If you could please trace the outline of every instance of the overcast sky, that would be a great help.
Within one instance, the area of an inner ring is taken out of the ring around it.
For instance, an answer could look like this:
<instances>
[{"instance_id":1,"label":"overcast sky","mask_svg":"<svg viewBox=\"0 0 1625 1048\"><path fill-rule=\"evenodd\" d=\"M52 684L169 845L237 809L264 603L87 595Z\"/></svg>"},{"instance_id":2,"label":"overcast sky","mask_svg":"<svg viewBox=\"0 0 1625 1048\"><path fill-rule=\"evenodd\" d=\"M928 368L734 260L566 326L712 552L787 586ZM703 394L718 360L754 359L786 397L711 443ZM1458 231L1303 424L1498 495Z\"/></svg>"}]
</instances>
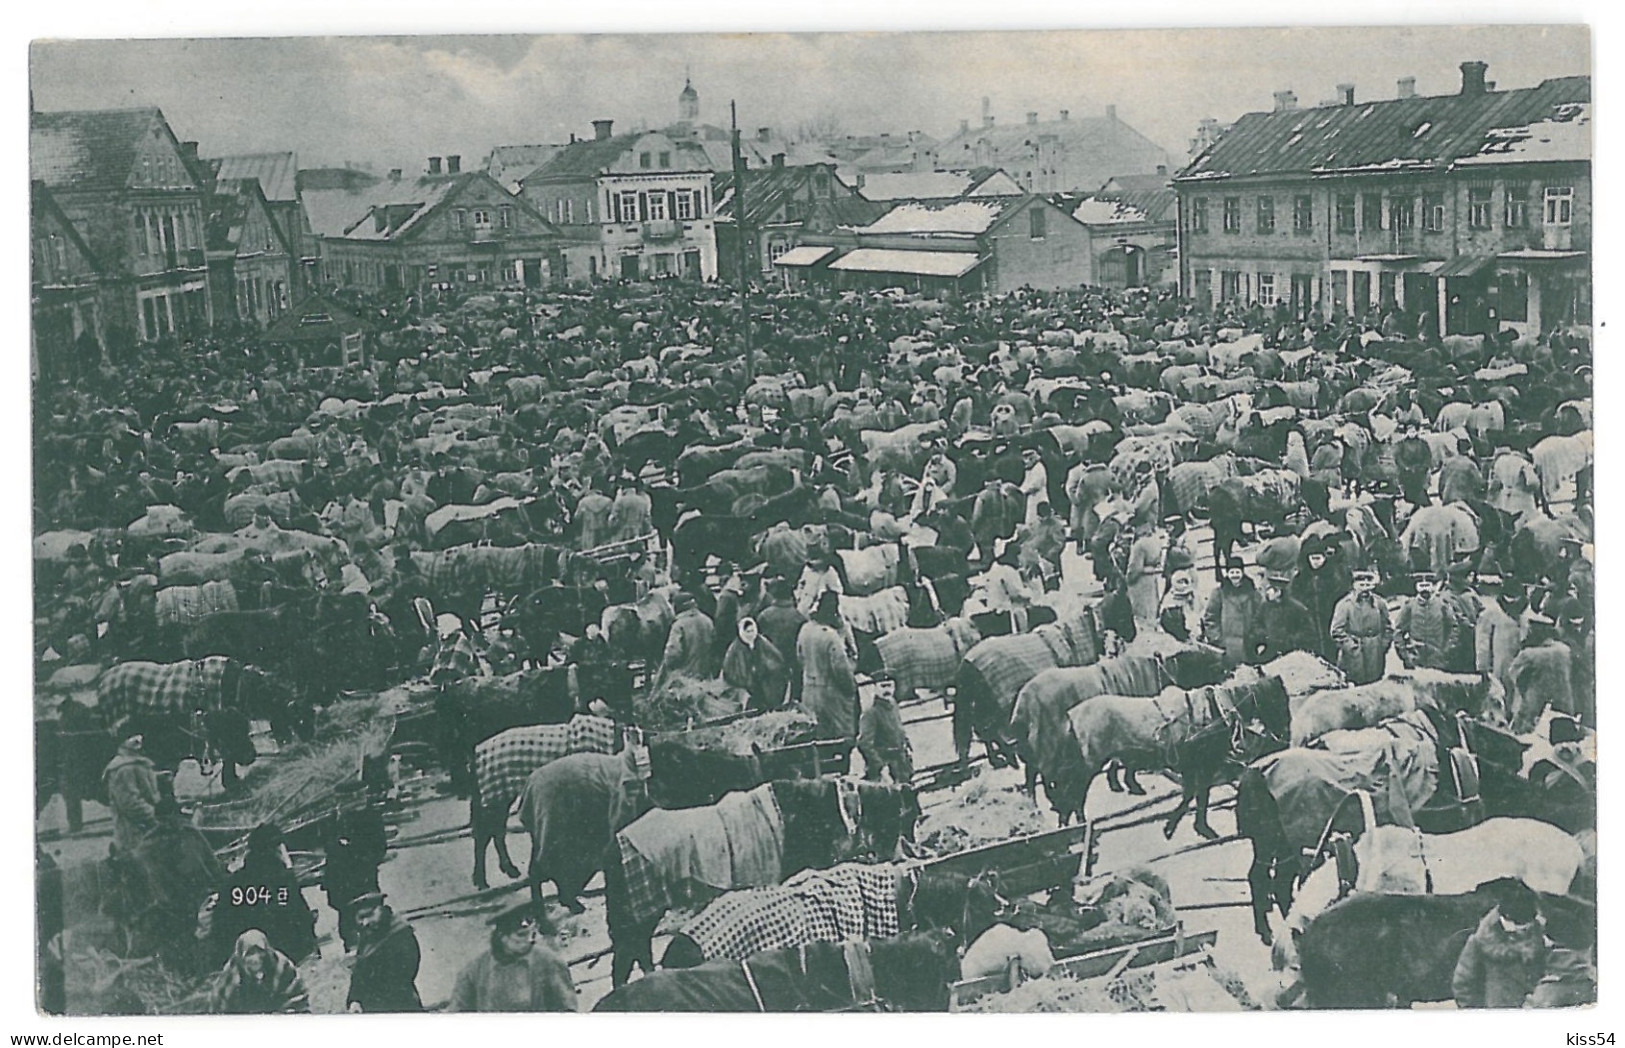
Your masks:
<instances>
[{"instance_id":1,"label":"overcast sky","mask_svg":"<svg viewBox=\"0 0 1625 1048\"><path fill-rule=\"evenodd\" d=\"M592 118L614 118L619 129L672 122L686 71L691 71L706 122L727 125L729 99L740 101L740 126L791 129L806 118L834 118L848 133L923 130L942 138L956 131L960 118L979 119L981 96L989 96L998 124L1020 123L1027 111L1095 116L1114 103L1120 117L1183 159L1188 138L1204 115L1225 121L1270 106L1272 91L1291 88L1305 106L1331 97L1338 82L1355 82L1359 99L1393 98L1398 77L1415 76L1420 94L1454 93L1464 59L1486 60L1490 78L1504 88L1530 86L1550 76L1590 73L1590 38L1584 27L1461 27L1242 29L967 33L750 35L341 37L43 42L31 48L30 82L40 110L159 105L181 139L197 139L204 155L295 149L303 167L358 161L420 170L427 155L461 153L472 166L496 144L555 142L590 133Z\"/></svg>"}]
</instances>

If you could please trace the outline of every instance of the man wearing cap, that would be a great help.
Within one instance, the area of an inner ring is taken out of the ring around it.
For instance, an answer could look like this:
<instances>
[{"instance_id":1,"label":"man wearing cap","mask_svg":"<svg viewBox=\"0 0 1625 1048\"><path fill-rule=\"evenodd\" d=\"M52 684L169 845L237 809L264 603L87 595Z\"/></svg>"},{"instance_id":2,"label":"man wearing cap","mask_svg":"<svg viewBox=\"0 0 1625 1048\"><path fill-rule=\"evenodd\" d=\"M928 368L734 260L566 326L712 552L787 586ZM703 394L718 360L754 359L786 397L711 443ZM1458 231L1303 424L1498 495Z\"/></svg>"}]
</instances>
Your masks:
<instances>
[{"instance_id":1,"label":"man wearing cap","mask_svg":"<svg viewBox=\"0 0 1625 1048\"><path fill-rule=\"evenodd\" d=\"M1484 498L1486 484L1479 465L1472 454L1472 443L1469 437L1460 437L1457 442L1457 454L1445 459L1440 468L1439 481L1439 497L1442 504L1457 502L1469 503Z\"/></svg>"},{"instance_id":2,"label":"man wearing cap","mask_svg":"<svg viewBox=\"0 0 1625 1048\"><path fill-rule=\"evenodd\" d=\"M579 528L579 550L589 550L605 543L609 535L609 522L614 506L613 500L589 484L576 505L573 520Z\"/></svg>"},{"instance_id":3,"label":"man wearing cap","mask_svg":"<svg viewBox=\"0 0 1625 1048\"><path fill-rule=\"evenodd\" d=\"M1260 663L1270 661L1292 651L1313 651L1316 639L1312 618L1307 608L1289 595L1291 577L1284 572L1272 571L1267 576L1260 613L1259 645L1254 659Z\"/></svg>"},{"instance_id":4,"label":"man wearing cap","mask_svg":"<svg viewBox=\"0 0 1625 1048\"><path fill-rule=\"evenodd\" d=\"M1447 660L1446 669L1452 672L1474 673L1476 625L1484 607L1484 600L1473 588L1473 573L1470 561L1463 559L1452 562L1446 569L1447 583L1438 596L1454 609L1459 623Z\"/></svg>"},{"instance_id":5,"label":"man wearing cap","mask_svg":"<svg viewBox=\"0 0 1625 1048\"><path fill-rule=\"evenodd\" d=\"M766 589L767 602L757 613L755 617L760 634L774 646L786 663L786 670L792 680L799 675L799 665L796 661L795 647L801 628L808 620L796 605L789 577L776 577L768 581Z\"/></svg>"},{"instance_id":6,"label":"man wearing cap","mask_svg":"<svg viewBox=\"0 0 1625 1048\"><path fill-rule=\"evenodd\" d=\"M1290 597L1307 608L1315 641L1310 650L1328 661L1336 662L1338 650L1330 635L1331 621L1337 605L1352 587L1352 580L1342 563L1336 545L1323 537L1311 536L1300 545L1302 562L1292 580L1289 590Z\"/></svg>"},{"instance_id":7,"label":"man wearing cap","mask_svg":"<svg viewBox=\"0 0 1625 1048\"><path fill-rule=\"evenodd\" d=\"M800 674L792 679L792 699L810 712L818 721L817 737L821 739L854 738L857 734L859 714L854 662L841 635L842 620L839 611L839 595L826 592L819 600L810 621L801 628L796 645Z\"/></svg>"},{"instance_id":8,"label":"man wearing cap","mask_svg":"<svg viewBox=\"0 0 1625 1048\"><path fill-rule=\"evenodd\" d=\"M913 763L911 745L902 723L895 696L896 683L889 671L880 670L867 680L859 678L860 715L857 747L864 760L864 779L871 781L880 781L883 771L890 775L892 782L906 785L913 777Z\"/></svg>"},{"instance_id":9,"label":"man wearing cap","mask_svg":"<svg viewBox=\"0 0 1625 1048\"><path fill-rule=\"evenodd\" d=\"M1500 574L1481 574L1478 584L1487 591L1474 630L1474 671L1489 674L1500 680L1507 693L1511 695L1511 680L1507 673L1512 661L1521 649L1523 638L1523 617L1527 609L1527 600L1519 586L1505 584Z\"/></svg>"},{"instance_id":10,"label":"man wearing cap","mask_svg":"<svg viewBox=\"0 0 1625 1048\"><path fill-rule=\"evenodd\" d=\"M1429 505L1431 501L1427 492L1427 480L1432 467L1432 451L1420 435L1420 427L1413 421L1405 424L1404 437L1394 444L1393 456L1402 496L1414 509Z\"/></svg>"},{"instance_id":11,"label":"man wearing cap","mask_svg":"<svg viewBox=\"0 0 1625 1048\"><path fill-rule=\"evenodd\" d=\"M1454 971L1452 982L1453 995L1458 1008L1521 1008L1544 974L1548 949L1535 892L1520 884L1509 887L1503 900L1483 918L1465 944Z\"/></svg>"},{"instance_id":12,"label":"man wearing cap","mask_svg":"<svg viewBox=\"0 0 1625 1048\"><path fill-rule=\"evenodd\" d=\"M1508 666L1507 677L1511 684L1508 696L1509 728L1514 734L1523 734L1533 729L1547 705L1560 713L1577 714L1572 684L1572 653L1569 647L1557 638L1554 621L1544 614L1530 615L1523 648Z\"/></svg>"},{"instance_id":13,"label":"man wearing cap","mask_svg":"<svg viewBox=\"0 0 1625 1048\"><path fill-rule=\"evenodd\" d=\"M447 1012L572 1012L578 1010L577 994L568 967L553 949L538 940L545 934L553 934L553 928L540 917L529 900L512 905L491 920L490 948L459 971Z\"/></svg>"},{"instance_id":14,"label":"man wearing cap","mask_svg":"<svg viewBox=\"0 0 1625 1048\"><path fill-rule=\"evenodd\" d=\"M652 520L652 502L639 480L626 475L618 484L608 523L611 541L629 541L643 537L654 531Z\"/></svg>"},{"instance_id":15,"label":"man wearing cap","mask_svg":"<svg viewBox=\"0 0 1625 1048\"><path fill-rule=\"evenodd\" d=\"M1438 578L1433 572L1414 573L1415 595L1403 603L1394 622L1395 646L1406 668L1429 668L1443 670L1448 668L1458 632L1464 628L1457 611L1451 603L1438 596Z\"/></svg>"},{"instance_id":16,"label":"man wearing cap","mask_svg":"<svg viewBox=\"0 0 1625 1048\"><path fill-rule=\"evenodd\" d=\"M395 915L381 892L368 892L357 898L353 904L359 944L351 972L347 1003L349 1012L376 1013L420 1012L424 1008L415 984L421 961L421 949L414 930L408 922Z\"/></svg>"},{"instance_id":17,"label":"man wearing cap","mask_svg":"<svg viewBox=\"0 0 1625 1048\"><path fill-rule=\"evenodd\" d=\"M715 632L712 620L698 609L694 595L680 590L673 598L673 607L677 614L668 634L661 662L653 687L657 689L678 674L701 679L712 677L715 672Z\"/></svg>"},{"instance_id":18,"label":"man wearing cap","mask_svg":"<svg viewBox=\"0 0 1625 1048\"><path fill-rule=\"evenodd\" d=\"M1330 635L1337 648L1337 664L1353 684L1373 683L1384 675L1388 650L1392 640L1392 628L1386 604L1375 592L1378 579L1376 571L1362 570L1353 573L1353 591L1339 601L1334 611L1330 628Z\"/></svg>"},{"instance_id":19,"label":"man wearing cap","mask_svg":"<svg viewBox=\"0 0 1625 1048\"><path fill-rule=\"evenodd\" d=\"M1241 558L1232 555L1224 562L1219 586L1211 596L1202 618L1202 637L1206 643L1223 649L1226 663L1231 669L1249 661L1259 645L1259 633L1262 598L1253 582L1248 578Z\"/></svg>"}]
</instances>

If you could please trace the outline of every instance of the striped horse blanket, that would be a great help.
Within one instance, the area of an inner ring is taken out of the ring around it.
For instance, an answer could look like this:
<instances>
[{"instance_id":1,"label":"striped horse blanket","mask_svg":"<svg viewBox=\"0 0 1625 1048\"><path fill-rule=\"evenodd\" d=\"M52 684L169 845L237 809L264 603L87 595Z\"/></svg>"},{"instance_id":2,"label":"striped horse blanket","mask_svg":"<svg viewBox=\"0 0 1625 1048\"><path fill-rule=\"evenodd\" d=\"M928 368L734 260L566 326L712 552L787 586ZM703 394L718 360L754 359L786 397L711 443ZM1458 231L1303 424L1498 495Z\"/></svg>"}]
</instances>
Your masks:
<instances>
[{"instance_id":1,"label":"striped horse blanket","mask_svg":"<svg viewBox=\"0 0 1625 1048\"><path fill-rule=\"evenodd\" d=\"M235 566L242 561L242 552L229 552L211 553L186 550L168 554L160 558L158 565L159 578L167 585L198 585L208 582L226 580Z\"/></svg>"},{"instance_id":2,"label":"striped horse blanket","mask_svg":"<svg viewBox=\"0 0 1625 1048\"><path fill-rule=\"evenodd\" d=\"M941 691L952 684L963 657L982 639L970 619L955 617L939 626L927 629L900 628L876 639L875 644L885 667L895 677L897 697L906 699L922 687Z\"/></svg>"},{"instance_id":3,"label":"striped horse blanket","mask_svg":"<svg viewBox=\"0 0 1625 1048\"><path fill-rule=\"evenodd\" d=\"M676 810L652 809L615 836L627 890L627 912L635 925L652 921L672 907L708 901L720 892L780 883L784 824L770 783L749 791L729 793L712 806Z\"/></svg>"},{"instance_id":4,"label":"striped horse blanket","mask_svg":"<svg viewBox=\"0 0 1625 1048\"><path fill-rule=\"evenodd\" d=\"M848 594L858 596L874 594L896 582L900 551L895 542L885 545L859 550L838 549L834 552L841 558L845 571Z\"/></svg>"},{"instance_id":5,"label":"striped horse blanket","mask_svg":"<svg viewBox=\"0 0 1625 1048\"><path fill-rule=\"evenodd\" d=\"M479 743L475 749L474 762L475 778L481 805L488 810L507 810L521 794L531 773L548 764L571 754L584 753L612 754L616 751L617 727L611 719L581 715L564 724L522 726L509 729Z\"/></svg>"},{"instance_id":6,"label":"striped horse blanket","mask_svg":"<svg viewBox=\"0 0 1625 1048\"><path fill-rule=\"evenodd\" d=\"M177 627L184 629L197 624L210 615L220 612L233 612L239 610L237 595L232 582L226 581L209 581L199 586L173 586L158 590L156 594L156 617L159 628Z\"/></svg>"},{"instance_id":7,"label":"striped horse blanket","mask_svg":"<svg viewBox=\"0 0 1625 1048\"><path fill-rule=\"evenodd\" d=\"M889 633L905 625L909 611L909 602L906 590L900 586L894 586L866 596L842 594L839 599L840 615L853 631L877 636Z\"/></svg>"},{"instance_id":8,"label":"striped horse blanket","mask_svg":"<svg viewBox=\"0 0 1625 1048\"><path fill-rule=\"evenodd\" d=\"M1079 750L1070 737L1069 714L1075 707L1098 695L1155 696L1162 690L1165 676L1158 657L1150 655L1126 655L1102 660L1091 665L1048 669L1036 675L1019 690L1010 721L1018 740L1025 740L1028 756L1043 774L1053 776L1069 756L1075 758Z\"/></svg>"},{"instance_id":9,"label":"striped horse blanket","mask_svg":"<svg viewBox=\"0 0 1625 1048\"><path fill-rule=\"evenodd\" d=\"M899 870L895 865L846 863L824 870L807 870L793 876L782 885L727 893L713 902L681 929L708 960L722 958L741 961L760 951L796 947L816 942L840 942L855 939L890 938L900 934L897 889Z\"/></svg>"},{"instance_id":10,"label":"striped horse blanket","mask_svg":"<svg viewBox=\"0 0 1625 1048\"><path fill-rule=\"evenodd\" d=\"M294 511L298 505L297 495L289 490L269 494L250 492L229 497L224 503L223 514L228 524L234 529L248 526L253 520L255 514L263 508L275 522L285 527L290 526Z\"/></svg>"},{"instance_id":11,"label":"striped horse blanket","mask_svg":"<svg viewBox=\"0 0 1625 1048\"><path fill-rule=\"evenodd\" d=\"M1188 512L1194 508L1205 504L1209 491L1224 480L1237 475L1236 461L1233 455L1225 454L1203 462L1182 462L1170 468L1167 475L1167 495L1179 512Z\"/></svg>"},{"instance_id":12,"label":"striped horse blanket","mask_svg":"<svg viewBox=\"0 0 1625 1048\"><path fill-rule=\"evenodd\" d=\"M1041 627L1031 633L988 638L979 642L966 654L960 669L962 691L964 674L968 669L979 673L997 709L988 711L987 718L997 718L1001 727L1007 724L1022 687L1047 670L1090 663L1100 658L1102 651L1094 612L1091 607L1076 617L1063 622Z\"/></svg>"},{"instance_id":13,"label":"striped horse blanket","mask_svg":"<svg viewBox=\"0 0 1625 1048\"><path fill-rule=\"evenodd\" d=\"M198 709L213 710L224 707L223 684L229 659L219 656L211 656L204 659L165 664L141 661L122 663L106 669L97 684L98 705L109 725L116 725L139 713L187 715Z\"/></svg>"}]
</instances>

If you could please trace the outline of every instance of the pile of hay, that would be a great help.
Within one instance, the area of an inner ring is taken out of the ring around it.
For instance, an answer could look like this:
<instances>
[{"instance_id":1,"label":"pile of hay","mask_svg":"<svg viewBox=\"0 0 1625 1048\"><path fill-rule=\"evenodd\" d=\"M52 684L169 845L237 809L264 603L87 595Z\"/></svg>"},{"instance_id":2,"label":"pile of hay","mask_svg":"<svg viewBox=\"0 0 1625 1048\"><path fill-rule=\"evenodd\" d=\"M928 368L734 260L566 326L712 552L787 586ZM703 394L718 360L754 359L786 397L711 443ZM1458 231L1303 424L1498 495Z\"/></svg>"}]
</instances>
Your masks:
<instances>
[{"instance_id":1,"label":"pile of hay","mask_svg":"<svg viewBox=\"0 0 1625 1048\"><path fill-rule=\"evenodd\" d=\"M718 720L742 712L748 697L743 690L731 687L719 678L703 680L684 676L677 676L665 682L656 690L634 699L634 713L638 724L648 731L680 731L692 726Z\"/></svg>"},{"instance_id":2,"label":"pile of hay","mask_svg":"<svg viewBox=\"0 0 1625 1048\"><path fill-rule=\"evenodd\" d=\"M757 747L764 751L781 748L808 741L813 738L817 725L817 720L803 709L794 708L741 719L716 727L699 729L685 734L686 742L697 748L723 751L742 756L750 756Z\"/></svg>"},{"instance_id":3,"label":"pile of hay","mask_svg":"<svg viewBox=\"0 0 1625 1048\"><path fill-rule=\"evenodd\" d=\"M300 977L309 996L310 1009L313 1014L342 1014L348 1011L347 1001L354 955L343 956L329 959L313 955L299 966Z\"/></svg>"},{"instance_id":4,"label":"pile of hay","mask_svg":"<svg viewBox=\"0 0 1625 1048\"><path fill-rule=\"evenodd\" d=\"M1011 992L987 995L965 1006L964 1011L987 1013L1091 1013L1158 1012L1209 1012L1254 1010L1258 1008L1235 975L1207 963L1188 969L1131 970L1108 983L1084 981L1057 974L1024 982Z\"/></svg>"},{"instance_id":5,"label":"pile of hay","mask_svg":"<svg viewBox=\"0 0 1625 1048\"><path fill-rule=\"evenodd\" d=\"M70 1012L85 1014L132 1015L183 1015L206 1014L209 1009L209 981L184 977L168 969L155 958L126 959L93 945L69 950L64 963Z\"/></svg>"},{"instance_id":6,"label":"pile of hay","mask_svg":"<svg viewBox=\"0 0 1625 1048\"><path fill-rule=\"evenodd\" d=\"M953 790L949 801L933 806L921 817L916 834L919 849L926 857L938 857L1050 829L1049 820L1035 802L1013 786L998 787L979 770L975 778Z\"/></svg>"}]
</instances>

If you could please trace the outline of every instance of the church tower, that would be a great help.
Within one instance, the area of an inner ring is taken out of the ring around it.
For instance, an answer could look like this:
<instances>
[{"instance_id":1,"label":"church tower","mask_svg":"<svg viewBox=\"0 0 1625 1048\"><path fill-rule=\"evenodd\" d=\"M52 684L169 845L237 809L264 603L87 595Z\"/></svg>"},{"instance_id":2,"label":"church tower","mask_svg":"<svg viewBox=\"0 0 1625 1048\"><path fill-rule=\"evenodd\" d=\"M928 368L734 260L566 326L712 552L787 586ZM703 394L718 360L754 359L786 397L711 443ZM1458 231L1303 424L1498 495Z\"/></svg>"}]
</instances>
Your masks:
<instances>
[{"instance_id":1,"label":"church tower","mask_svg":"<svg viewBox=\"0 0 1625 1048\"><path fill-rule=\"evenodd\" d=\"M685 85L679 97L679 122L688 123L697 123L699 116L699 96L689 79L685 76Z\"/></svg>"}]
</instances>

